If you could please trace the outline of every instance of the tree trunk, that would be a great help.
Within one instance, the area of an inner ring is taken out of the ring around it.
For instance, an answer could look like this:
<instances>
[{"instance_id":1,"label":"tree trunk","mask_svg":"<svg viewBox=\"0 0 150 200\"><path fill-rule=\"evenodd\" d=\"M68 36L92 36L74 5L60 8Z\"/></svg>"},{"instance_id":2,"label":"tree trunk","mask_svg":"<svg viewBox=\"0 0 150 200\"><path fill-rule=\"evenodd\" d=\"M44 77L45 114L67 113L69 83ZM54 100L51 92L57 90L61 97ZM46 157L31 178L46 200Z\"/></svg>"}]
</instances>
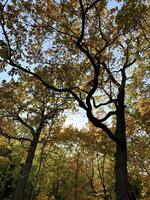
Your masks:
<instances>
[{"instance_id":1,"label":"tree trunk","mask_svg":"<svg viewBox=\"0 0 150 200\"><path fill-rule=\"evenodd\" d=\"M79 156L80 158L80 154L78 151L77 155L76 162L75 177L75 198L73 199L78 200L78 183L79 179L78 181L79 175L79 158L80 160Z\"/></svg>"},{"instance_id":2,"label":"tree trunk","mask_svg":"<svg viewBox=\"0 0 150 200\"><path fill-rule=\"evenodd\" d=\"M40 134L41 133L35 133L32 141L29 148L27 157L24 165L21 170L18 180L16 188L14 200L23 200L23 197L26 184L31 170L32 164L34 157L35 153L39 138Z\"/></svg>"},{"instance_id":3,"label":"tree trunk","mask_svg":"<svg viewBox=\"0 0 150 200\"><path fill-rule=\"evenodd\" d=\"M115 169L116 177L116 199L119 200L129 200L128 195L128 181L127 164L127 153L125 149L120 147L121 146L117 145L116 150L116 165Z\"/></svg>"},{"instance_id":4,"label":"tree trunk","mask_svg":"<svg viewBox=\"0 0 150 200\"><path fill-rule=\"evenodd\" d=\"M116 180L116 200L129 200L128 193L128 180L127 161L127 150L126 137L125 118L125 114L124 97L125 93L124 89L120 89L118 96L117 115L117 122L115 136L119 139L120 143L118 144L116 144L116 164L115 168Z\"/></svg>"},{"instance_id":5,"label":"tree trunk","mask_svg":"<svg viewBox=\"0 0 150 200\"><path fill-rule=\"evenodd\" d=\"M102 185L103 193L103 198L104 200L108 200L110 197L111 196L106 193L108 193L106 188L105 179L105 169L104 171L105 165L105 154L104 154L103 159L102 163L103 162L101 166L100 165L99 159L98 157L98 153L97 155L97 159L98 171L100 183ZM101 160L102 158L103 157L100 158Z\"/></svg>"}]
</instances>

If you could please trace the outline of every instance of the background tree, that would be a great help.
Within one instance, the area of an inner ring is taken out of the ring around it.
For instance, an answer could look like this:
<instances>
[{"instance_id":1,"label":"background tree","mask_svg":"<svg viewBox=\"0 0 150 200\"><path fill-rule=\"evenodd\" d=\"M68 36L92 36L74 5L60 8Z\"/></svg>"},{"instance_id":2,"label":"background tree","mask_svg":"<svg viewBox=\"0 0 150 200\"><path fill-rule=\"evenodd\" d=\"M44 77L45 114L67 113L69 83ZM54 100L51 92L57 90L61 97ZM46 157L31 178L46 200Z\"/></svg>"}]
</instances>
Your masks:
<instances>
[{"instance_id":1,"label":"background tree","mask_svg":"<svg viewBox=\"0 0 150 200\"><path fill-rule=\"evenodd\" d=\"M137 195L137 198L146 199L148 198L149 194L149 186L148 182L150 169L149 166L149 160L147 159L149 154L149 148L148 148L150 140L149 139L149 114L150 116L149 107L149 70L147 70L147 60L145 60L139 67L134 70L133 76L129 85L128 86L128 91L130 91L130 94L128 100L127 126L127 130L129 143L129 167L131 183L132 185L132 177L133 179L133 189L135 186L135 195Z\"/></svg>"},{"instance_id":2,"label":"background tree","mask_svg":"<svg viewBox=\"0 0 150 200\"><path fill-rule=\"evenodd\" d=\"M40 83L40 86L35 79L30 77L26 75L26 76L21 79L17 81L11 81L8 83L4 83L2 87L0 88L0 92L2 97L0 101L1 101L1 107L0 111L1 119L0 134L7 138L27 142L26 144L27 150L26 159L21 169L16 188L15 195L15 199L22 199L29 175L31 170L32 164L37 146L41 135L44 139L48 135L54 125L54 119L56 120L63 109L63 106L65 102L65 98L61 100L60 96L53 96L53 92L51 93L46 90ZM48 130L44 130L46 126Z\"/></svg>"}]
</instances>

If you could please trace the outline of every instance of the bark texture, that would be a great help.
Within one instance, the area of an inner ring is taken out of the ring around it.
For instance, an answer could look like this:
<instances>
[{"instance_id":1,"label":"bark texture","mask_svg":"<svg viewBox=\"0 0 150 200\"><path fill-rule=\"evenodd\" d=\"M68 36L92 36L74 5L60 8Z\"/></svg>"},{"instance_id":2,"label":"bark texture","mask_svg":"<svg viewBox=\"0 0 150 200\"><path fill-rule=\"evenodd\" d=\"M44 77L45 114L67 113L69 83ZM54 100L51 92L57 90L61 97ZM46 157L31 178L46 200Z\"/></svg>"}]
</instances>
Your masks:
<instances>
[{"instance_id":1,"label":"bark texture","mask_svg":"<svg viewBox=\"0 0 150 200\"><path fill-rule=\"evenodd\" d=\"M120 88L117 99L118 100L117 109L117 121L115 135L118 139L120 141L119 145L117 142L116 147L116 164L115 168L116 180L116 199L119 200L129 200L128 193L128 180L127 161L127 149L126 138L126 134L125 115L125 107L124 103L125 93L124 88Z\"/></svg>"},{"instance_id":2,"label":"bark texture","mask_svg":"<svg viewBox=\"0 0 150 200\"><path fill-rule=\"evenodd\" d=\"M15 193L14 200L23 200L24 193L26 184L27 184L27 181L31 170L32 164L34 157L35 153L39 138L40 133L36 133L38 134L34 134L34 136L29 148L27 157L24 165L21 170L18 180Z\"/></svg>"}]
</instances>

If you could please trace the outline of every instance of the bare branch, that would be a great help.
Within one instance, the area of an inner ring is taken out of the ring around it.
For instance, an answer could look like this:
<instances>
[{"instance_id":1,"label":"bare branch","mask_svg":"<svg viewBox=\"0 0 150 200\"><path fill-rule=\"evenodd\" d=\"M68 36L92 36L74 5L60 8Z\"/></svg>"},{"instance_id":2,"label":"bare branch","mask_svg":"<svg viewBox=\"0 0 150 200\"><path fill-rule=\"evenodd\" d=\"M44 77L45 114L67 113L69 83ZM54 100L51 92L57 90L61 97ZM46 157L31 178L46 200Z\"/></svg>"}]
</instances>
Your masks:
<instances>
[{"instance_id":1,"label":"bare branch","mask_svg":"<svg viewBox=\"0 0 150 200\"><path fill-rule=\"evenodd\" d=\"M16 117L17 120L29 129L33 136L34 133L35 135L35 131L32 126L31 126L27 123L18 115Z\"/></svg>"},{"instance_id":2,"label":"bare branch","mask_svg":"<svg viewBox=\"0 0 150 200\"><path fill-rule=\"evenodd\" d=\"M113 115L116 115L116 111L112 111L110 112L103 118L99 120L99 122L103 122L107 120L107 119Z\"/></svg>"},{"instance_id":3,"label":"bare branch","mask_svg":"<svg viewBox=\"0 0 150 200\"><path fill-rule=\"evenodd\" d=\"M102 103L99 103L97 106L94 98L93 96L92 101L93 99L93 104L95 108L99 108L99 107L107 105L113 103L115 103L116 99L112 99L106 102Z\"/></svg>"},{"instance_id":4,"label":"bare branch","mask_svg":"<svg viewBox=\"0 0 150 200\"><path fill-rule=\"evenodd\" d=\"M6 0L3 6L3 10L7 4L9 0Z\"/></svg>"},{"instance_id":5,"label":"bare branch","mask_svg":"<svg viewBox=\"0 0 150 200\"><path fill-rule=\"evenodd\" d=\"M81 51L82 52L85 54L91 63L94 68L97 64L96 64L93 57L87 48L86 48L82 45L77 42L75 43L77 46Z\"/></svg>"},{"instance_id":6,"label":"bare branch","mask_svg":"<svg viewBox=\"0 0 150 200\"><path fill-rule=\"evenodd\" d=\"M136 62L136 58L135 58L129 63L125 63L123 67L125 69L129 67L135 63Z\"/></svg>"},{"instance_id":7,"label":"bare branch","mask_svg":"<svg viewBox=\"0 0 150 200\"><path fill-rule=\"evenodd\" d=\"M81 30L80 36L77 41L78 44L80 44L83 39L84 35L85 27L85 14L87 13L84 12L84 8L82 0L79 0L79 2L81 10L81 15L82 19Z\"/></svg>"},{"instance_id":8,"label":"bare branch","mask_svg":"<svg viewBox=\"0 0 150 200\"><path fill-rule=\"evenodd\" d=\"M76 94L72 91L70 89L70 94L72 94L72 95L79 104L79 106L85 110L87 110L87 106L85 104L77 95L78 94Z\"/></svg>"},{"instance_id":9,"label":"bare branch","mask_svg":"<svg viewBox=\"0 0 150 200\"><path fill-rule=\"evenodd\" d=\"M86 103L89 109L92 110L91 101L92 95L94 94L98 87L98 80L100 73L100 69L98 66L94 68L94 77L92 83L93 81L93 85L86 98Z\"/></svg>"},{"instance_id":10,"label":"bare branch","mask_svg":"<svg viewBox=\"0 0 150 200\"><path fill-rule=\"evenodd\" d=\"M99 121L100 120L93 116L93 115L88 109L87 111L87 116L90 122L96 127L100 128L106 133L108 137L118 144L122 147L122 145L123 145L120 141L113 133L106 125Z\"/></svg>"}]
</instances>

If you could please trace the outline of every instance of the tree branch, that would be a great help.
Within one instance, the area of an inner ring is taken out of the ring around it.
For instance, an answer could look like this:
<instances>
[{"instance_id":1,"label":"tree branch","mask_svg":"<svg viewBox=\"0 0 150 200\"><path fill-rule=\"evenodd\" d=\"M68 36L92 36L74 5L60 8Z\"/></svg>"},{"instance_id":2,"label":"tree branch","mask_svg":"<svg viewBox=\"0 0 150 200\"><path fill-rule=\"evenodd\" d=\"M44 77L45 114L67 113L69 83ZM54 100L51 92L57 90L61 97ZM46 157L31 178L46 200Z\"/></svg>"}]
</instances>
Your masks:
<instances>
[{"instance_id":1,"label":"tree branch","mask_svg":"<svg viewBox=\"0 0 150 200\"><path fill-rule=\"evenodd\" d=\"M108 74L113 83L118 87L120 87L120 86L119 82L115 79L112 73L105 63L103 62L101 63Z\"/></svg>"},{"instance_id":2,"label":"tree branch","mask_svg":"<svg viewBox=\"0 0 150 200\"><path fill-rule=\"evenodd\" d=\"M115 103L116 99L111 99L108 101L103 103L99 103L97 106L94 98L93 96L92 101L93 99L93 104L95 108L99 108L99 107L107 105L111 103Z\"/></svg>"},{"instance_id":3,"label":"tree branch","mask_svg":"<svg viewBox=\"0 0 150 200\"><path fill-rule=\"evenodd\" d=\"M32 142L32 140L28 138L20 137L22 138L14 136L7 134L9 133L4 133L1 127L0 129L0 134L4 137L10 139L12 139L17 140L21 142L21 141L25 141Z\"/></svg>"},{"instance_id":4,"label":"tree branch","mask_svg":"<svg viewBox=\"0 0 150 200\"><path fill-rule=\"evenodd\" d=\"M112 111L108 113L104 118L100 119L99 118L99 122L104 122L105 121L111 116L116 114L116 111Z\"/></svg>"},{"instance_id":5,"label":"tree branch","mask_svg":"<svg viewBox=\"0 0 150 200\"><path fill-rule=\"evenodd\" d=\"M81 15L82 19L81 30L80 36L77 41L78 44L80 44L83 39L84 35L85 27L85 14L87 13L84 12L84 8L82 0L79 0L79 2L81 10Z\"/></svg>"},{"instance_id":6,"label":"tree branch","mask_svg":"<svg viewBox=\"0 0 150 200\"><path fill-rule=\"evenodd\" d=\"M10 59L12 55L12 51L9 38L5 29L5 20L3 12L3 11L2 9L1 14L0 18L1 18L0 22L4 36L7 43L7 45L9 52L9 57ZM5 4L7 4L6 2ZM4 10L4 7L3 8Z\"/></svg>"},{"instance_id":7,"label":"tree branch","mask_svg":"<svg viewBox=\"0 0 150 200\"><path fill-rule=\"evenodd\" d=\"M129 63L125 63L123 67L125 69L129 67L135 63L136 62L136 58L135 58Z\"/></svg>"},{"instance_id":8,"label":"tree branch","mask_svg":"<svg viewBox=\"0 0 150 200\"><path fill-rule=\"evenodd\" d=\"M120 141L112 132L106 125L99 121L100 120L93 116L93 115L88 109L87 111L87 116L89 120L95 127L100 128L106 133L108 137L114 141L114 142L118 144L122 147L122 143Z\"/></svg>"},{"instance_id":9,"label":"tree branch","mask_svg":"<svg viewBox=\"0 0 150 200\"><path fill-rule=\"evenodd\" d=\"M32 134L32 135L35 134L35 131L32 126L31 126L24 121L19 115L19 113L16 117L17 120L22 124L28 128Z\"/></svg>"},{"instance_id":10,"label":"tree branch","mask_svg":"<svg viewBox=\"0 0 150 200\"><path fill-rule=\"evenodd\" d=\"M91 101L92 96L95 92L98 86L98 78L100 74L100 70L98 66L94 68L94 77L92 82L93 84L93 86L89 92L86 98L86 103L89 109L92 110Z\"/></svg>"},{"instance_id":11,"label":"tree branch","mask_svg":"<svg viewBox=\"0 0 150 200\"><path fill-rule=\"evenodd\" d=\"M102 0L95 0L94 2L85 9L85 13L89 10L93 8L91 7L94 7L97 3L101 1Z\"/></svg>"}]
</instances>

